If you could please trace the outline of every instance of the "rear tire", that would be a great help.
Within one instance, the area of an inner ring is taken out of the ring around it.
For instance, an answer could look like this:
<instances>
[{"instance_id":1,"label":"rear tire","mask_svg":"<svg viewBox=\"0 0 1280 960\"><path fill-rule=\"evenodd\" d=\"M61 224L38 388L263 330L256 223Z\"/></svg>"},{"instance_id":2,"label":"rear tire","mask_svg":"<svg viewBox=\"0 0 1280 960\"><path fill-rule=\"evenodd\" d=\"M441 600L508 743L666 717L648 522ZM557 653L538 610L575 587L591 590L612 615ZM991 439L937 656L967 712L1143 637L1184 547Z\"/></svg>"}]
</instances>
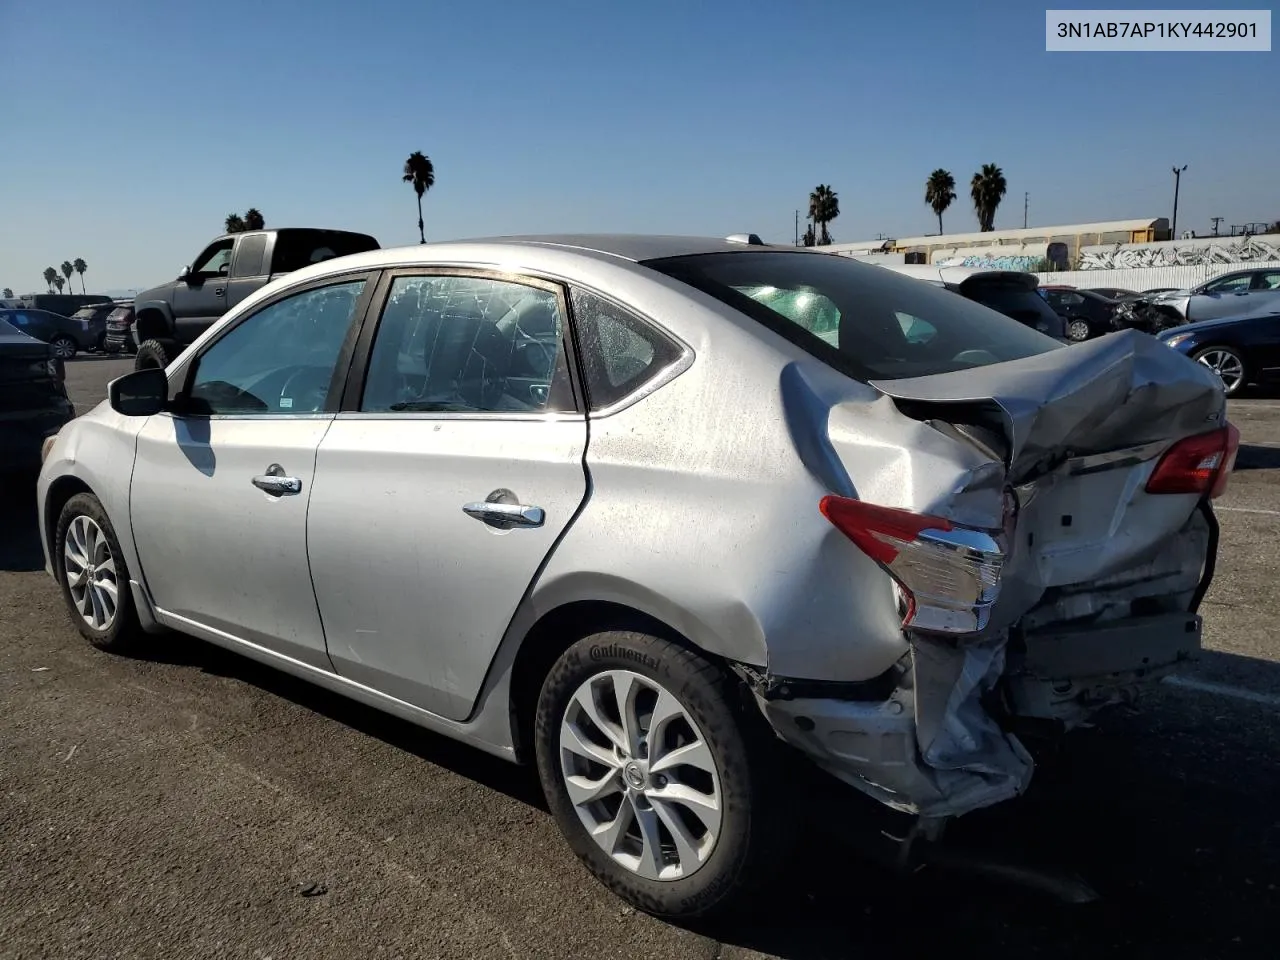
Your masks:
<instances>
[{"instance_id":1,"label":"rear tire","mask_svg":"<svg viewBox=\"0 0 1280 960\"><path fill-rule=\"evenodd\" d=\"M1078 318L1072 318L1067 321L1067 338L1073 342L1082 342L1089 339L1091 332L1090 324L1085 320Z\"/></svg>"},{"instance_id":2,"label":"rear tire","mask_svg":"<svg viewBox=\"0 0 1280 960\"><path fill-rule=\"evenodd\" d=\"M50 342L53 349L54 356L62 360L68 360L74 357L78 349L75 341L69 337L63 336L57 336Z\"/></svg>"},{"instance_id":3,"label":"rear tire","mask_svg":"<svg viewBox=\"0 0 1280 960\"><path fill-rule=\"evenodd\" d=\"M83 637L96 647L106 651L121 653L137 648L142 634L129 585L129 572L113 527L100 501L92 494L81 492L66 502L59 516L51 549L51 558L71 619Z\"/></svg>"},{"instance_id":4,"label":"rear tire","mask_svg":"<svg viewBox=\"0 0 1280 960\"><path fill-rule=\"evenodd\" d=\"M538 700L534 736L539 776L551 811L574 852L604 885L639 909L663 918L686 919L727 911L759 888L788 848L795 813L779 805L778 742L731 673L685 647L642 633L609 631L576 642L557 661L546 677ZM677 750L684 750L680 764L663 762Z\"/></svg>"},{"instance_id":5,"label":"rear tire","mask_svg":"<svg viewBox=\"0 0 1280 960\"><path fill-rule=\"evenodd\" d=\"M178 352L176 342L166 339L150 339L140 344L135 355L135 370L140 370L154 368L165 369Z\"/></svg>"}]
</instances>

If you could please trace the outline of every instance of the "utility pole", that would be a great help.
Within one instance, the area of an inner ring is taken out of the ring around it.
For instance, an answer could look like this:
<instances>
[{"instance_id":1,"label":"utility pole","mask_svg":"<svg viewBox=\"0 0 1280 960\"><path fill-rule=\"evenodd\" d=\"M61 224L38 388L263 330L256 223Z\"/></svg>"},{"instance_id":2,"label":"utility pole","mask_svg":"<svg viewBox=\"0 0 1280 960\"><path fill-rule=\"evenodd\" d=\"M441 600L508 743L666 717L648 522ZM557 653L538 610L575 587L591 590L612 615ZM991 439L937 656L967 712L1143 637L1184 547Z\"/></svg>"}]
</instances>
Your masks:
<instances>
[{"instance_id":1,"label":"utility pole","mask_svg":"<svg viewBox=\"0 0 1280 960\"><path fill-rule=\"evenodd\" d=\"M1179 238L1176 230L1177 222L1177 213L1179 190L1181 173L1187 171L1187 165L1184 164L1180 169L1176 165L1171 169L1175 177L1175 189L1172 220L1171 227L1171 238L1175 240Z\"/></svg>"},{"instance_id":2,"label":"utility pole","mask_svg":"<svg viewBox=\"0 0 1280 960\"><path fill-rule=\"evenodd\" d=\"M1029 191L1024 194L1024 229L1026 229L1028 225Z\"/></svg>"},{"instance_id":3,"label":"utility pole","mask_svg":"<svg viewBox=\"0 0 1280 960\"><path fill-rule=\"evenodd\" d=\"M1212 217L1211 220L1213 224L1213 237L1219 237L1219 226L1224 217Z\"/></svg>"},{"instance_id":4,"label":"utility pole","mask_svg":"<svg viewBox=\"0 0 1280 960\"><path fill-rule=\"evenodd\" d=\"M800 247L799 222L799 211L798 208L795 212L795 246Z\"/></svg>"}]
</instances>

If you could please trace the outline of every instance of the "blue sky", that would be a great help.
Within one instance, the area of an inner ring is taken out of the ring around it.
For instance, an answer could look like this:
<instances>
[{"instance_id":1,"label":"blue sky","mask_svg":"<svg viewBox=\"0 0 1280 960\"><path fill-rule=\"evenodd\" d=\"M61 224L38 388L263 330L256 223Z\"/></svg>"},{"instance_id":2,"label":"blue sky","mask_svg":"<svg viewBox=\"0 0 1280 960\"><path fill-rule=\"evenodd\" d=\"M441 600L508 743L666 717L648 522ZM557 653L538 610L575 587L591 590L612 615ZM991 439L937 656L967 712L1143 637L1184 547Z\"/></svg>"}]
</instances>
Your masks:
<instances>
[{"instance_id":1,"label":"blue sky","mask_svg":"<svg viewBox=\"0 0 1280 960\"><path fill-rule=\"evenodd\" d=\"M1179 226L1204 231L1215 214L1233 223L1280 217L1278 54L1051 54L1044 52L1044 6L1026 3L857 3L846 0L738 0L734 2L411 2L407 0L182 3L0 0L5 69L0 74L0 286L35 292L43 267L83 256L92 288L134 287L172 278L221 228L225 214L257 205L272 225L332 226L371 232L386 246L417 241L414 196L399 177L406 154L420 148L435 162L438 184L426 197L427 238L582 230L721 234L752 230L771 240L791 241L794 213L820 181L837 189L843 211L831 230L837 241L936 230L922 191L928 172L941 165L954 173L963 194L943 221L949 232L977 229L964 186L982 162L998 162L1010 186L996 228L1021 226L1023 192L1030 192L1031 225L1169 215L1174 165L1185 163Z\"/></svg>"}]
</instances>

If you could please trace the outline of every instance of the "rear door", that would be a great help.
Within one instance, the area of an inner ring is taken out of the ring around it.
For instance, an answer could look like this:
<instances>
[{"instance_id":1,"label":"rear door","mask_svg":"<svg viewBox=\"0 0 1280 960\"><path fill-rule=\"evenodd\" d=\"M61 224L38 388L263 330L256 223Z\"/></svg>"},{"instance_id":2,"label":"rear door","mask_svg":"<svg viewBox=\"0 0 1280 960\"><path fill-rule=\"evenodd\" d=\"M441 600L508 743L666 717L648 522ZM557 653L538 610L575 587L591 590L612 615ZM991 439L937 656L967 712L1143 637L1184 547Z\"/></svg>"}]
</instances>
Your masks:
<instances>
[{"instance_id":1,"label":"rear door","mask_svg":"<svg viewBox=\"0 0 1280 960\"><path fill-rule=\"evenodd\" d=\"M307 529L311 571L332 662L342 675L437 714L460 720L470 713L496 649L521 599L587 494L584 455L588 429L571 369L565 300L560 287L531 278L480 272L410 270L388 275L382 282L380 319L365 326L343 407L319 447Z\"/></svg>"},{"instance_id":2,"label":"rear door","mask_svg":"<svg viewBox=\"0 0 1280 960\"><path fill-rule=\"evenodd\" d=\"M226 309L233 308L267 282L268 266L267 257L268 237L267 233L246 233L239 237L235 247L230 274L226 289Z\"/></svg>"}]
</instances>

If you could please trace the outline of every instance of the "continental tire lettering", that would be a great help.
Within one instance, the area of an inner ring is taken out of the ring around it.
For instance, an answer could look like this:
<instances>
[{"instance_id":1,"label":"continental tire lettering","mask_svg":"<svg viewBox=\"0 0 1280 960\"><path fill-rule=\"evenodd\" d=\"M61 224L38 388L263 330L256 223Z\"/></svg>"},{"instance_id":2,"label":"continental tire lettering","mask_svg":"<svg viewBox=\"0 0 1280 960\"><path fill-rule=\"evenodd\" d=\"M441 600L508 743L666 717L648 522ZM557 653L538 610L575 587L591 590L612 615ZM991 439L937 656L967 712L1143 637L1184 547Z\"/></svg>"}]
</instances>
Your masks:
<instances>
[{"instance_id":1,"label":"continental tire lettering","mask_svg":"<svg viewBox=\"0 0 1280 960\"><path fill-rule=\"evenodd\" d=\"M640 664L656 671L659 667L659 660L642 652L613 644L602 644L589 647L589 657L594 663L607 658L615 658Z\"/></svg>"}]
</instances>

